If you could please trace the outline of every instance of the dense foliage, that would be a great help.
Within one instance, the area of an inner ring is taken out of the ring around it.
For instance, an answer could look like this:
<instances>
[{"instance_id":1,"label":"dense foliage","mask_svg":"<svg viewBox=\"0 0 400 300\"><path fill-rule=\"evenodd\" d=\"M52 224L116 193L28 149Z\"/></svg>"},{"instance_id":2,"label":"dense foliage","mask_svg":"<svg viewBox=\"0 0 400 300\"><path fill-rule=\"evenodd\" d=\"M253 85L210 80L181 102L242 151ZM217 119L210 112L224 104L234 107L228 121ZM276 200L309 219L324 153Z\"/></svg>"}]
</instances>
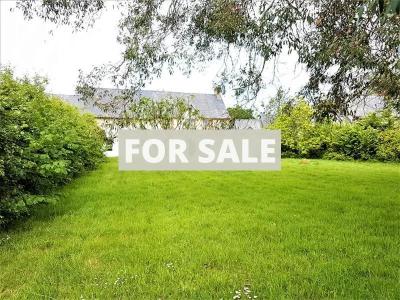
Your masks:
<instances>
[{"instance_id":1,"label":"dense foliage","mask_svg":"<svg viewBox=\"0 0 400 300\"><path fill-rule=\"evenodd\" d=\"M75 176L88 169L92 169L102 160L103 134L92 115L81 115L77 109L54 97L49 96L44 92L43 83L38 78L31 82L27 79L21 80L14 79L10 71L0 72L0 226L17 217L28 212L31 206L49 200L45 195L56 187L69 181Z\"/></svg>"},{"instance_id":2,"label":"dense foliage","mask_svg":"<svg viewBox=\"0 0 400 300\"><path fill-rule=\"evenodd\" d=\"M280 1L236 0L133 0L113 2L112 7L122 12L117 39L125 47L120 61L114 64L95 68L92 73L81 77L81 85L85 89L98 84L106 75L110 75L116 85L137 89L156 76L160 76L165 67L172 73L175 69L189 72L210 62L223 63L215 87L223 93L230 86L238 97L253 99L264 86L264 74L273 72L267 63L273 61L283 53L296 51L299 62L304 64L310 75L309 81L304 90L304 95L315 103L327 102L329 108L340 114L349 114L349 106L367 95L376 94L383 96L400 110L400 63L399 58L400 36L400 0L284 0ZM104 0L58 0L50 1L20 0L17 5L28 19L37 16L58 24L69 24L81 29L103 10L111 7L106 5Z\"/></svg>"},{"instance_id":3,"label":"dense foliage","mask_svg":"<svg viewBox=\"0 0 400 300\"><path fill-rule=\"evenodd\" d=\"M294 103L285 104L281 109L273 123L268 127L272 129L281 129L282 135L282 156L287 157L322 158L344 160L370 160L393 161L400 161L400 120L389 110L372 113L361 119L351 122L319 122L315 121L313 108L302 99Z\"/></svg>"},{"instance_id":4,"label":"dense foliage","mask_svg":"<svg viewBox=\"0 0 400 300\"><path fill-rule=\"evenodd\" d=\"M227 110L231 119L233 120L240 119L254 119L254 114L253 109L249 108L245 108L237 104L235 106L227 108Z\"/></svg>"}]
</instances>

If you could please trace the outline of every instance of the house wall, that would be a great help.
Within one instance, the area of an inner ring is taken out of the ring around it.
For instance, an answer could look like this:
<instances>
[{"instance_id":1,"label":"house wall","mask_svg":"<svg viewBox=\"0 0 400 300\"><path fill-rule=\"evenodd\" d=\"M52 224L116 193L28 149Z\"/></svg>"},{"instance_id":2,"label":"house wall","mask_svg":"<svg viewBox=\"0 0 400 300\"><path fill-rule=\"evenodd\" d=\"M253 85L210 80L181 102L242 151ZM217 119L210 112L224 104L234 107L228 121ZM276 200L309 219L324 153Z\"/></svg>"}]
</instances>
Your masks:
<instances>
[{"instance_id":1,"label":"house wall","mask_svg":"<svg viewBox=\"0 0 400 300\"><path fill-rule=\"evenodd\" d=\"M261 129L265 126L264 125L261 120L257 119L237 119L236 121L235 119L234 128L237 129Z\"/></svg>"}]
</instances>

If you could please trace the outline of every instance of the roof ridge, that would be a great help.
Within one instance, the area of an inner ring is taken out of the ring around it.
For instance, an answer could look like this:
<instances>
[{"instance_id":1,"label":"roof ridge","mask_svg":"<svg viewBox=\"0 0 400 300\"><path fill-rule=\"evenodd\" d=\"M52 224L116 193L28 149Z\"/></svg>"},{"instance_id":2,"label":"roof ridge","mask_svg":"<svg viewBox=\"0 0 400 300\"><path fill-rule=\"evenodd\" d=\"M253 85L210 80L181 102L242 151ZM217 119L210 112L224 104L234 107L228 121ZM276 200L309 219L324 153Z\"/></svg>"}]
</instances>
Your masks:
<instances>
[{"instance_id":1,"label":"roof ridge","mask_svg":"<svg viewBox=\"0 0 400 300\"><path fill-rule=\"evenodd\" d=\"M207 118L226 118L228 115L224 102L220 95L212 94L189 93L177 92L164 91L142 90L142 93L138 93L136 98L145 97L153 98L157 102L161 99L169 97L185 98ZM105 116L111 112L103 112L100 108L92 103L84 103L80 101L81 95L77 94L73 95L59 94L53 94L59 97L74 105L79 107L83 105L85 109L93 113L97 116ZM114 96L118 95L118 89L104 89L99 91L100 96L104 92L104 101L107 102L111 100Z\"/></svg>"},{"instance_id":2,"label":"roof ridge","mask_svg":"<svg viewBox=\"0 0 400 300\"><path fill-rule=\"evenodd\" d=\"M143 91L148 92L167 93L173 93L191 95L204 95L219 96L221 96L214 93L204 93L192 92L188 92L170 91L158 90L157 90L144 89L139 91ZM49 93L50 95L54 95L73 96L81 96L81 94L73 93L75 94L57 93ZM97 88L95 89L100 90L119 91L128 90L128 89L108 88Z\"/></svg>"},{"instance_id":3,"label":"roof ridge","mask_svg":"<svg viewBox=\"0 0 400 300\"><path fill-rule=\"evenodd\" d=\"M149 92L168 93L175 93L192 95L211 95L218 96L214 93L208 93L190 92L171 91L164 90L142 89L138 91L140 92L142 91ZM97 90L105 90L120 91L129 90L129 89L111 88L97 88Z\"/></svg>"}]
</instances>

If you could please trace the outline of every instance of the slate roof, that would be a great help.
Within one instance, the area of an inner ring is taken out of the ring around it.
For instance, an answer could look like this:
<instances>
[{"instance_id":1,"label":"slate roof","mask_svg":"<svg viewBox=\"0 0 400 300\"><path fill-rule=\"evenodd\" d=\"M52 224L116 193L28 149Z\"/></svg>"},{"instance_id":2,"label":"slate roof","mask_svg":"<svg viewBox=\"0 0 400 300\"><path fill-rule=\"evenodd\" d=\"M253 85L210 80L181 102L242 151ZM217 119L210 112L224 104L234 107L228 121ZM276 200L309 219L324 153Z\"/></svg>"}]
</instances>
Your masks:
<instances>
[{"instance_id":1,"label":"slate roof","mask_svg":"<svg viewBox=\"0 0 400 300\"><path fill-rule=\"evenodd\" d=\"M226 119L230 117L223 101L220 95L213 94L191 93L186 93L165 91L143 90L136 95L136 98L147 97L155 101L167 98L182 98L188 101L192 106L200 111L201 115L208 119ZM57 94L56 96L77 107L82 111L91 113L100 118L118 118L122 112L105 112L100 108L91 104L84 104L84 102L80 100L80 95L71 95ZM98 94L101 102L106 103L112 100L114 96L117 96L122 93L122 90L116 89L98 89Z\"/></svg>"}]
</instances>

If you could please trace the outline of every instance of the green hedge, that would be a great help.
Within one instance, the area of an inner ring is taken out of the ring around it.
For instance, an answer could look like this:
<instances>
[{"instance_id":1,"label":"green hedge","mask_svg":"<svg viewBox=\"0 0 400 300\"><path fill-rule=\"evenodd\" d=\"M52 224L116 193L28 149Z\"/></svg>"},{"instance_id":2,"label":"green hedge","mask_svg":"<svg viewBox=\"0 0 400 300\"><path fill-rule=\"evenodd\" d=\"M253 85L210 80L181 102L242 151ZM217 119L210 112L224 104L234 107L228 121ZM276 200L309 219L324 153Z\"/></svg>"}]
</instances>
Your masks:
<instances>
[{"instance_id":1,"label":"green hedge","mask_svg":"<svg viewBox=\"0 0 400 300\"><path fill-rule=\"evenodd\" d=\"M21 80L14 79L12 72L7 70L0 73L0 227L11 220L28 213L31 207L50 199L47 195L56 187L68 182L73 178L86 170L94 168L103 158L102 148L104 144L104 135L102 131L97 125L93 116L80 114L78 110L59 99L47 95L44 91L43 83L36 79L32 81L27 79Z\"/></svg>"},{"instance_id":2,"label":"green hedge","mask_svg":"<svg viewBox=\"0 0 400 300\"><path fill-rule=\"evenodd\" d=\"M318 123L313 120L314 110L305 101L301 100L296 103L287 105L281 109L276 119L269 127L272 129L281 129L282 137L282 157L317 158L344 160L361 160L400 161L400 120L389 110L372 113L364 118L354 122L332 122Z\"/></svg>"}]
</instances>

